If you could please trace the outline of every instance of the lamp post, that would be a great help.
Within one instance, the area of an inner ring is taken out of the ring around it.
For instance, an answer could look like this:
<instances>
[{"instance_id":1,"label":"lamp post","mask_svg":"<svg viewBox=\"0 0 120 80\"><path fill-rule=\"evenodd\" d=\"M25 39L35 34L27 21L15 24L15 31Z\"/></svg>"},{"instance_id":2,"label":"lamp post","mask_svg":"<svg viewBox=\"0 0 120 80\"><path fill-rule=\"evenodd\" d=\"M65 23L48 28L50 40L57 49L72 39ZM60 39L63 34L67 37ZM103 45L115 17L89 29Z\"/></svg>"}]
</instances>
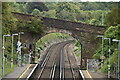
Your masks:
<instances>
[{"instance_id":1,"label":"lamp post","mask_svg":"<svg viewBox=\"0 0 120 80\"><path fill-rule=\"evenodd\" d=\"M110 78L110 54L111 50L110 49L111 39L109 38L105 38L103 39L108 39L109 41L109 52L108 65L108 78Z\"/></svg>"},{"instance_id":2,"label":"lamp post","mask_svg":"<svg viewBox=\"0 0 120 80\"><path fill-rule=\"evenodd\" d=\"M19 32L18 35L18 44L17 42L18 48L18 53L19 51L18 56L18 66L21 67L22 66L22 62L21 53L21 48L20 35L25 33L23 32Z\"/></svg>"},{"instance_id":3,"label":"lamp post","mask_svg":"<svg viewBox=\"0 0 120 80\"><path fill-rule=\"evenodd\" d=\"M102 58L101 64L101 68L102 68L104 55L103 54L103 47L104 37L105 36L101 35L96 36L102 38L102 51L101 55L102 53L101 60Z\"/></svg>"},{"instance_id":4,"label":"lamp post","mask_svg":"<svg viewBox=\"0 0 120 80\"><path fill-rule=\"evenodd\" d=\"M11 62L11 69L13 66L13 50L14 38L15 35L19 35L17 34L12 34L12 51Z\"/></svg>"},{"instance_id":5,"label":"lamp post","mask_svg":"<svg viewBox=\"0 0 120 80\"><path fill-rule=\"evenodd\" d=\"M25 32L20 32L18 33L19 37L18 39L20 42L20 35L23 35L24 33Z\"/></svg>"},{"instance_id":6,"label":"lamp post","mask_svg":"<svg viewBox=\"0 0 120 80\"><path fill-rule=\"evenodd\" d=\"M112 41L117 42L119 42L118 45L118 79L120 79L120 44L120 40L113 39Z\"/></svg>"},{"instance_id":7,"label":"lamp post","mask_svg":"<svg viewBox=\"0 0 120 80\"><path fill-rule=\"evenodd\" d=\"M3 45L2 50L3 48L2 59L2 79L4 76L4 49L5 51L4 42L4 38L12 35L3 35Z\"/></svg>"}]
</instances>

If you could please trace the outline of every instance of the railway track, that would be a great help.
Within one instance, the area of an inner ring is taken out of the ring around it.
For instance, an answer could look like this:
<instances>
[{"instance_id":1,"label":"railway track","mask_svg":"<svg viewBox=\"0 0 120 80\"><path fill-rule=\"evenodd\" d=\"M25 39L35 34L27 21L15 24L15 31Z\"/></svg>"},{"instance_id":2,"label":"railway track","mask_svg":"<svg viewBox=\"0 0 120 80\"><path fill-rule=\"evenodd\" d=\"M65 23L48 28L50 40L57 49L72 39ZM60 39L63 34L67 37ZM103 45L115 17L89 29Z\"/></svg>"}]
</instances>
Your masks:
<instances>
[{"instance_id":1,"label":"railway track","mask_svg":"<svg viewBox=\"0 0 120 80\"><path fill-rule=\"evenodd\" d=\"M70 58L72 57L69 57L69 51L66 45L70 44L72 41L65 41L67 42L62 42L58 44L56 44L52 46L48 49L47 53L42 63L41 64L37 64L33 71L29 77L28 80L34 80L32 79L39 80L45 79L49 80L47 79L52 80L57 80L55 79L59 80L63 80L66 79L66 74L67 76L66 72L68 71L69 75L70 73L72 77L67 77L70 78L73 80L75 80L79 77L76 77L76 69L75 71L72 65L71 59ZM65 63L66 65L66 62L69 66L70 67L66 67ZM78 68L78 72L79 74L79 70ZM66 51L65 49L66 47ZM67 63L66 61L67 59Z\"/></svg>"},{"instance_id":2,"label":"railway track","mask_svg":"<svg viewBox=\"0 0 120 80\"><path fill-rule=\"evenodd\" d=\"M66 66L66 72L65 76L66 78L70 78L74 80L75 80L75 75L74 70L73 70L71 61L69 56L68 49L69 44L65 46L66 48L65 52L66 54L66 59L68 63L68 66ZM68 74L69 74L69 75L68 76Z\"/></svg>"},{"instance_id":3,"label":"railway track","mask_svg":"<svg viewBox=\"0 0 120 80\"><path fill-rule=\"evenodd\" d=\"M72 44L68 44L64 47L66 47L65 50L66 48L66 53L68 60L69 64L69 68L65 70L69 70L69 75L71 71L71 75L73 76L69 77L73 79L71 80L76 80L81 79L82 80L82 77L80 73L79 74L79 69L80 69L76 62L77 62L75 56L71 51L72 50L68 50L71 49L68 47Z\"/></svg>"},{"instance_id":4,"label":"railway track","mask_svg":"<svg viewBox=\"0 0 120 80\"><path fill-rule=\"evenodd\" d=\"M52 57L53 55L51 54L53 49L55 49L56 45L58 45L58 44L56 44L50 47L48 50L47 49L46 56L44 57L44 59L41 64L38 65L37 68L34 70L34 73L32 73L32 75L29 78L28 80L33 80L33 79L39 80L40 78L44 77L43 74L46 73L46 75L45 75L47 77L49 76L50 69L52 67L46 66L50 64L47 64L48 63L48 59L49 61L52 61L50 57L50 54ZM48 72L46 73L46 71ZM48 71L47 71L48 70Z\"/></svg>"}]
</instances>

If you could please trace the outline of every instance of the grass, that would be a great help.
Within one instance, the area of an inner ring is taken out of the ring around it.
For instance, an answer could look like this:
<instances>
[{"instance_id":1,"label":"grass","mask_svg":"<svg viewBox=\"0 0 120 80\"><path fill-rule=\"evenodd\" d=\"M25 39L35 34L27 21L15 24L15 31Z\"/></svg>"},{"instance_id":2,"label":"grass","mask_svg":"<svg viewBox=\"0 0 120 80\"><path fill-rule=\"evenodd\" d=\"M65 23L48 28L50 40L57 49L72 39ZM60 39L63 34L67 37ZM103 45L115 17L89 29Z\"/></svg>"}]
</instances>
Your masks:
<instances>
[{"instance_id":1,"label":"grass","mask_svg":"<svg viewBox=\"0 0 120 80\"><path fill-rule=\"evenodd\" d=\"M80 53L77 53L76 56L79 57L80 55Z\"/></svg>"},{"instance_id":2,"label":"grass","mask_svg":"<svg viewBox=\"0 0 120 80\"><path fill-rule=\"evenodd\" d=\"M41 38L41 40L43 43L47 41L53 40L57 40L61 38L59 37L64 35L66 37L71 37L69 35L61 33L50 33L52 34L45 35L45 36Z\"/></svg>"},{"instance_id":3,"label":"grass","mask_svg":"<svg viewBox=\"0 0 120 80\"><path fill-rule=\"evenodd\" d=\"M5 68L4 71L5 69L4 74L5 76L9 74L11 72L13 72L14 68L18 66L14 64L12 69L10 66L10 61L6 61L5 64Z\"/></svg>"},{"instance_id":4,"label":"grass","mask_svg":"<svg viewBox=\"0 0 120 80\"><path fill-rule=\"evenodd\" d=\"M39 40L38 41L36 44L37 49L39 47L45 48L42 46L46 45L43 43L49 42L47 43L52 43L53 41L57 41L62 40L62 36L66 37L67 38L72 37L70 35L61 33L52 33L48 34L44 36Z\"/></svg>"},{"instance_id":5,"label":"grass","mask_svg":"<svg viewBox=\"0 0 120 80\"><path fill-rule=\"evenodd\" d=\"M12 72L17 65L13 65L13 68L10 67L10 61L6 61L4 67L4 74L5 76L9 74L11 72ZM0 65L0 68L2 68L2 65ZM1 71L0 74L1 75L2 75Z\"/></svg>"}]
</instances>

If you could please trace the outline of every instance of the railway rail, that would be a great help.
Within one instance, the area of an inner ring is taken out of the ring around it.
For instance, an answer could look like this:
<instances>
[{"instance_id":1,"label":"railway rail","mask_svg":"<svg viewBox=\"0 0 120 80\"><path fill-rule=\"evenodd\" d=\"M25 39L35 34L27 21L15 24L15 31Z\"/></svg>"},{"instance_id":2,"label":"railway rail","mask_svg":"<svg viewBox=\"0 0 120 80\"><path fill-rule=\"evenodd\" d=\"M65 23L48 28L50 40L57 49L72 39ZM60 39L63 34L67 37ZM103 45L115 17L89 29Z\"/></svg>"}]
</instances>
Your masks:
<instances>
[{"instance_id":1,"label":"railway rail","mask_svg":"<svg viewBox=\"0 0 120 80\"><path fill-rule=\"evenodd\" d=\"M75 80L79 78L81 78L77 76L79 75L76 76L76 74L78 74L80 75L78 76L82 76L79 74L79 68L77 67L78 70L75 69L72 65L71 57L70 57L68 46L74 41L65 41L67 42L63 42L56 44L55 44L49 48L44 59L41 64L36 64L35 66L27 78L27 80L34 80L32 79L41 80L43 79L56 80L56 79L59 80L57 79L62 80L67 79L66 76L67 75L66 72L67 71L73 76L71 77L67 77L70 78L73 80ZM70 65L69 66L67 69L66 64ZM66 59L67 61L67 62L65 61Z\"/></svg>"},{"instance_id":2,"label":"railway rail","mask_svg":"<svg viewBox=\"0 0 120 80\"><path fill-rule=\"evenodd\" d=\"M66 78L67 76L69 80L69 77L71 79L72 77L72 80L79 80L77 79L83 80L83 76L80 75L83 74L79 72L80 67L78 66L77 61L74 54L72 53L70 49L72 48L69 48L71 44L72 43L70 43L66 45L65 48L66 58L69 65L70 66L66 68ZM69 74L69 75L68 76L68 74ZM70 77L70 75L71 75L71 76Z\"/></svg>"},{"instance_id":3,"label":"railway rail","mask_svg":"<svg viewBox=\"0 0 120 80\"><path fill-rule=\"evenodd\" d=\"M66 49L66 53L69 64L70 68L69 69L71 73L71 78L72 76L73 80L75 80L75 73L73 69L71 60L70 59L68 51L68 46L71 44L67 44L69 45L65 45L67 46Z\"/></svg>"}]
</instances>

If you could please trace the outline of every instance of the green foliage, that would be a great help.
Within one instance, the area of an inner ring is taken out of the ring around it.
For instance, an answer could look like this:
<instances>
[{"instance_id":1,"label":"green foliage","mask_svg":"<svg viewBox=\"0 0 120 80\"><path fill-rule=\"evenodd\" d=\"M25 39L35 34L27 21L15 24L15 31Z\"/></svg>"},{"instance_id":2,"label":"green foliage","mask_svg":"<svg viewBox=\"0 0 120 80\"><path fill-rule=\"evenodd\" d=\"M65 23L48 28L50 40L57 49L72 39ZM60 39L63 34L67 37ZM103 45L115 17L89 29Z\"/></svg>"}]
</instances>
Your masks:
<instances>
[{"instance_id":1,"label":"green foliage","mask_svg":"<svg viewBox=\"0 0 120 80\"><path fill-rule=\"evenodd\" d=\"M113 64L119 62L117 61L118 59L118 51L116 51L111 55L110 59L110 63L111 67L110 65L111 69L111 72L115 71L114 70L115 65ZM107 58L104 63L102 68L102 72L107 73L108 69L108 58Z\"/></svg>"},{"instance_id":2,"label":"green foliage","mask_svg":"<svg viewBox=\"0 0 120 80\"><path fill-rule=\"evenodd\" d=\"M74 2L62 2L58 3L52 2L46 2L45 5L42 3L29 2L29 3L27 2L25 3L14 3L13 6L15 9L13 10L19 12L23 13L27 13L35 15L38 15L46 17L61 19L70 21L81 22L94 25L102 25L102 17L104 18L107 12L109 12L112 8L116 7L116 4L118 3L110 2L105 3L101 2L100 3L94 2L82 2L78 3ZM45 7L46 5L47 7ZM48 7L48 9L46 8ZM104 22L104 19L103 20Z\"/></svg>"},{"instance_id":3,"label":"green foliage","mask_svg":"<svg viewBox=\"0 0 120 80\"><path fill-rule=\"evenodd\" d=\"M49 34L48 34L44 36L36 42L36 52L38 47L39 48L43 50L44 49L46 49L43 47L46 47L46 44L45 43L49 44L54 42L57 41L63 40L63 36L65 40L66 37L66 39L72 37L70 35L62 33L51 33ZM48 47L49 46L47 46L47 47Z\"/></svg>"},{"instance_id":4,"label":"green foliage","mask_svg":"<svg viewBox=\"0 0 120 80\"><path fill-rule=\"evenodd\" d=\"M120 11L120 8L113 8L112 11L107 14L106 18L106 22L105 23L109 26L114 26L120 24L120 13L119 15Z\"/></svg>"},{"instance_id":5,"label":"green foliage","mask_svg":"<svg viewBox=\"0 0 120 80\"><path fill-rule=\"evenodd\" d=\"M37 9L34 9L32 13L34 15L39 15L40 13L41 12Z\"/></svg>"},{"instance_id":6,"label":"green foliage","mask_svg":"<svg viewBox=\"0 0 120 80\"><path fill-rule=\"evenodd\" d=\"M110 49L111 49L110 57L111 71L112 73L114 68L114 63L117 63L118 57L118 50L116 50L118 47L118 43L114 42L111 41ZM120 39L120 35L118 34L120 34L120 30L118 29L120 29L120 25L116 25L118 26L111 26L105 31L104 36L106 38L116 39ZM107 72L108 70L108 59L109 51L108 53L109 47L109 41L108 40L104 40L104 44L103 49L104 47L103 52L103 53L105 57L104 64L101 70L103 71L101 72ZM100 46L100 47L96 52L96 54L94 54L93 58L98 59L100 59L100 57L102 53L101 54L102 50L102 46Z\"/></svg>"},{"instance_id":7,"label":"green foliage","mask_svg":"<svg viewBox=\"0 0 120 80\"><path fill-rule=\"evenodd\" d=\"M13 2L11 2L11 6L13 7L13 11L15 12L26 13L27 13L27 4L25 3Z\"/></svg>"},{"instance_id":8,"label":"green foliage","mask_svg":"<svg viewBox=\"0 0 120 80\"><path fill-rule=\"evenodd\" d=\"M45 6L41 3L29 3L27 2L19 3L13 2L15 3L3 3L3 8L2 12L3 20L2 26L3 24L3 34L11 34L20 31L28 32L35 35L38 34L42 34L45 27L41 19L36 17L31 19L30 21L19 21L15 18L13 16L11 13L12 11L24 13L29 13L34 15L38 15L46 17L61 19L66 20L80 22L82 22L94 25L102 25L102 18L105 17L107 17L106 18L105 22L107 26L111 26L105 32L105 37L111 38L120 39L120 25L117 24L120 24L120 9L116 8L115 8L117 3L111 3L113 2L107 3L99 3L95 2L77 3L72 2L70 3L66 2L62 3L45 3L45 4L49 9L49 11L48 12L47 8L41 6ZM58 40L63 39L62 35L58 33L59 37L55 34L51 36L51 35L38 41L37 46L38 47L42 49L46 46L46 45L43 44L46 42L51 43L46 40L50 39L52 43L52 40ZM107 72L108 56L108 50L109 46L108 44L108 40L104 40L104 49L103 49L105 57L106 57L103 68L102 69L103 72ZM111 71L113 67L113 63L116 62L117 64L117 51L114 50L117 48L117 43L112 43L111 48L111 66ZM5 54L9 55L8 56L8 61L10 61L11 55L10 57L11 51L11 38L7 38L6 42L8 43L6 44L5 45L6 49ZM100 46L99 50L97 50L95 55L93 57L97 59L99 59L101 55L101 52L102 50ZM79 53L80 49L81 51L81 46L77 41L76 44L77 48L76 50L78 54L75 55L80 56ZM15 60L17 60L16 53L14 56L16 57ZM70 36L65 36L63 37L66 38ZM113 9L112 10L112 11L109 10ZM15 46L14 49L16 49ZM107 15L105 14L108 13ZM9 68L8 66L8 68L7 71Z\"/></svg>"},{"instance_id":9,"label":"green foliage","mask_svg":"<svg viewBox=\"0 0 120 80\"><path fill-rule=\"evenodd\" d=\"M33 13L31 12L35 9L38 9L40 11L48 11L48 9L45 5L44 3L40 2L29 2L25 4L27 5L27 12L29 13Z\"/></svg>"},{"instance_id":10,"label":"green foliage","mask_svg":"<svg viewBox=\"0 0 120 80\"><path fill-rule=\"evenodd\" d=\"M105 37L106 37L114 39L120 39L120 34L119 36L120 32L120 25L116 25L118 26L112 26L108 28L105 32Z\"/></svg>"},{"instance_id":11,"label":"green foliage","mask_svg":"<svg viewBox=\"0 0 120 80\"><path fill-rule=\"evenodd\" d=\"M2 9L3 7L2 12L2 17L3 15L2 19L3 23L2 22L3 30L2 28L3 34L7 34L11 32L11 33L18 28L17 27L16 20L17 22L16 18L14 18L11 12L13 8L11 7L11 3L5 2L6 3L2 3Z\"/></svg>"},{"instance_id":12,"label":"green foliage","mask_svg":"<svg viewBox=\"0 0 120 80\"><path fill-rule=\"evenodd\" d=\"M4 72L5 76L7 75L14 70L14 68L18 65L13 65L13 68L10 67L10 61L6 61L8 62L5 62L5 74Z\"/></svg>"},{"instance_id":13,"label":"green foliage","mask_svg":"<svg viewBox=\"0 0 120 80\"><path fill-rule=\"evenodd\" d=\"M41 13L39 15L44 17L55 18L56 18L56 11L54 10L50 10L48 11L39 12Z\"/></svg>"},{"instance_id":14,"label":"green foliage","mask_svg":"<svg viewBox=\"0 0 120 80\"><path fill-rule=\"evenodd\" d=\"M42 30L46 27L41 23L43 23L40 18L36 18L36 17L31 19L30 21L26 21L22 20L24 21L19 21L13 16L11 12L14 11L26 13L25 10L26 12L25 8L26 10L25 6L26 8L25 4L14 3L4 2L2 4L2 9L3 7L2 12L2 23L3 21L2 26L3 26L2 29L2 34L5 35L10 34L17 33L21 31L26 32L30 32L32 34L37 35L35 34L39 34L41 35L44 31ZM7 57L7 62L5 62L5 75L6 75L11 72L12 72L14 68L12 68L10 67L11 53L12 55L11 50L11 45L12 47L11 43L11 39L12 41L11 37L5 37L5 46L4 44L5 48L5 54ZM14 64L17 64L18 57L16 53L16 43L18 39L18 37L14 37L14 57L13 55L14 60ZM13 66L16 67L16 65Z\"/></svg>"},{"instance_id":15,"label":"green foliage","mask_svg":"<svg viewBox=\"0 0 120 80\"><path fill-rule=\"evenodd\" d=\"M78 6L73 3L65 2L61 2L63 3L58 3L57 9L56 12L59 13L61 13L59 12L63 10L74 13L79 11L80 9Z\"/></svg>"},{"instance_id":16,"label":"green foliage","mask_svg":"<svg viewBox=\"0 0 120 80\"><path fill-rule=\"evenodd\" d=\"M19 27L18 30L21 29L21 31L28 32L34 35L39 34L41 35L44 31L42 30L45 28L45 24L44 26L43 23L40 18L39 16L39 19L36 15L36 17L33 17L30 21L26 21L22 20L24 21L19 21L19 25L18 23Z\"/></svg>"},{"instance_id":17,"label":"green foliage","mask_svg":"<svg viewBox=\"0 0 120 80\"><path fill-rule=\"evenodd\" d=\"M80 3L78 4L82 4L81 9L84 10L108 10L112 9L112 8L117 6L117 3L115 2L82 2L84 3Z\"/></svg>"},{"instance_id":18,"label":"green foliage","mask_svg":"<svg viewBox=\"0 0 120 80\"><path fill-rule=\"evenodd\" d=\"M75 43L75 47L74 51L77 57L80 57L81 55L81 48L82 50L80 42L76 41Z\"/></svg>"},{"instance_id":19,"label":"green foliage","mask_svg":"<svg viewBox=\"0 0 120 80\"><path fill-rule=\"evenodd\" d=\"M93 58L96 59L100 59L101 53L101 51L103 50L99 49L95 52L97 53L93 55Z\"/></svg>"},{"instance_id":20,"label":"green foliage","mask_svg":"<svg viewBox=\"0 0 120 80\"><path fill-rule=\"evenodd\" d=\"M109 3L111 2L107 3L104 3L100 2L102 3L92 2L86 2L84 3L80 2L82 3L68 2L70 3L66 2L61 2L63 3L46 3L46 5L50 10L54 10L56 11L56 15L57 19L61 19L71 21L81 22L90 24L95 25L102 25L102 17L104 18L107 12L108 12L114 7L116 7L116 3ZM55 8L52 7L55 6ZM46 14L45 12L44 14ZM103 20L104 22L104 19Z\"/></svg>"},{"instance_id":21,"label":"green foliage","mask_svg":"<svg viewBox=\"0 0 120 80\"><path fill-rule=\"evenodd\" d=\"M54 10L50 10L46 12L45 16L48 17L52 18L56 18L56 11ZM43 14L44 16L44 13Z\"/></svg>"},{"instance_id":22,"label":"green foliage","mask_svg":"<svg viewBox=\"0 0 120 80\"><path fill-rule=\"evenodd\" d=\"M92 20L88 21L88 23L94 25L98 25L99 24L99 20L94 19L90 19Z\"/></svg>"},{"instance_id":23,"label":"green foliage","mask_svg":"<svg viewBox=\"0 0 120 80\"><path fill-rule=\"evenodd\" d=\"M81 22L90 24L95 25L102 25L102 17L104 18L107 12L110 12L108 11L112 9L111 8L116 6L116 3L98 3L92 2L80 3L68 2L70 3L64 2L62 3L46 3L46 4L50 10L54 10L56 11L56 15L57 19L61 19L70 21ZM54 6L58 6L54 8L52 7L51 9L52 4ZM45 12L44 14L46 14ZM52 16L51 14L50 16ZM46 17L48 17L47 15Z\"/></svg>"},{"instance_id":24,"label":"green foliage","mask_svg":"<svg viewBox=\"0 0 120 80\"><path fill-rule=\"evenodd\" d=\"M50 10L56 10L58 5L57 4L56 2L46 2L45 4L48 8Z\"/></svg>"},{"instance_id":25,"label":"green foliage","mask_svg":"<svg viewBox=\"0 0 120 80\"><path fill-rule=\"evenodd\" d=\"M12 11L15 9L11 6L13 6L13 3L5 2L2 3L2 9L3 7L2 12L2 27L3 25L2 29L2 33L3 35L10 34L14 33L17 29L17 19L12 15L11 11ZM14 68L12 68L10 67L11 53L11 45L12 47L11 43L11 39L12 41L11 37L5 37L5 43L4 48L5 46L5 52L4 52L7 57L7 61L5 63L5 75L6 75L11 72L12 72ZM14 61L17 61L16 57L17 59L16 52L16 46L15 48L16 44L14 47ZM13 66L16 67L16 65ZM14 39L16 39L15 37Z\"/></svg>"},{"instance_id":26,"label":"green foliage","mask_svg":"<svg viewBox=\"0 0 120 80\"><path fill-rule=\"evenodd\" d=\"M81 46L80 42L76 41L75 44L75 46L80 47L81 47Z\"/></svg>"}]
</instances>

